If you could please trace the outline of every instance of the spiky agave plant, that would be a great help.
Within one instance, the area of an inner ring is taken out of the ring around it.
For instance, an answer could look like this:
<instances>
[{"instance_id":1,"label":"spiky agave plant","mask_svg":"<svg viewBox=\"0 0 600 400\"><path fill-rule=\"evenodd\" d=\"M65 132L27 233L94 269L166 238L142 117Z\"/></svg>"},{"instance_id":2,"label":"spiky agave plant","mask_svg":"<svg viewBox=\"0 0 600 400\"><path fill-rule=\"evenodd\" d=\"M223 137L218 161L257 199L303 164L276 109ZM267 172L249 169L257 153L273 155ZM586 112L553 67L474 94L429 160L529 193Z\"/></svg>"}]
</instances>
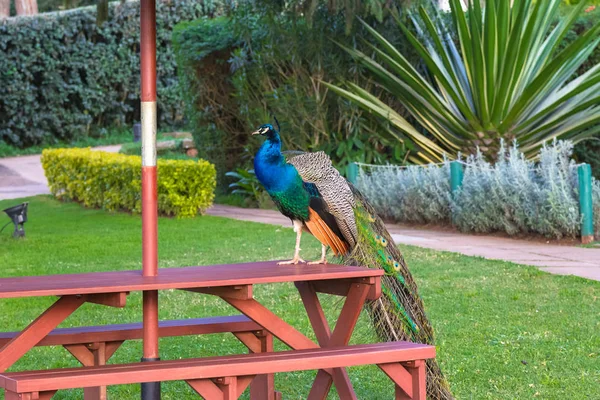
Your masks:
<instances>
[{"instance_id":1,"label":"spiky agave plant","mask_svg":"<svg viewBox=\"0 0 600 400\"><path fill-rule=\"evenodd\" d=\"M427 66L429 77L422 74L385 38L363 21L375 44L365 41L373 53L373 58L356 49L343 47L369 71L381 87L402 103L414 118L430 135L422 134L389 105L368 91L353 83L346 83L343 87L327 84L331 89L388 121L389 133L401 139L408 137L416 143L418 149L408 158L417 163L442 161L444 154L451 156L458 152L473 153L478 146L489 159L496 155L501 137L511 143L514 139L527 157L534 157L545 141L553 138L580 141L600 131L600 63L578 77L573 76L600 41L600 23L583 33L561 51L559 45L584 7L584 1L556 24L561 0L515 0L511 2L507 0L471 0L465 13L458 0L450 0L453 26L447 27L438 13L431 17L423 6L411 17L417 36L397 18L398 26ZM460 52L452 38L450 28L454 31Z\"/></svg>"}]
</instances>

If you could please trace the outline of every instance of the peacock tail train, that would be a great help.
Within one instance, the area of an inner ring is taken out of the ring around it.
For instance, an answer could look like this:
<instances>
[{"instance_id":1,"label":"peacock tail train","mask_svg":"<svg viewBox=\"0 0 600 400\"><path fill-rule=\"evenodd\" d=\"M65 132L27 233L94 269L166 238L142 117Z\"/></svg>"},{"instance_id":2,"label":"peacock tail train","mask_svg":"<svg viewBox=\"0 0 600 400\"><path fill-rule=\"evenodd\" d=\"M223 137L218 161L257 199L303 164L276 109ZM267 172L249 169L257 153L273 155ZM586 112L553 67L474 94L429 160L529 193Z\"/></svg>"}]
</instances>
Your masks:
<instances>
[{"instance_id":1,"label":"peacock tail train","mask_svg":"<svg viewBox=\"0 0 600 400\"><path fill-rule=\"evenodd\" d=\"M382 296L377 301L371 302L368 306L368 311L377 334L382 339L388 341L403 340L434 345L434 333L425 313L423 302L419 296L417 287L401 253L386 228L383 222L364 196L349 183L355 200L354 212L358 236L358 241L351 253L343 258L342 263L346 265L356 265L382 269L386 272L382 279ZM429 399L442 400L453 399L447 383L436 360L427 360L427 395Z\"/></svg>"}]
</instances>

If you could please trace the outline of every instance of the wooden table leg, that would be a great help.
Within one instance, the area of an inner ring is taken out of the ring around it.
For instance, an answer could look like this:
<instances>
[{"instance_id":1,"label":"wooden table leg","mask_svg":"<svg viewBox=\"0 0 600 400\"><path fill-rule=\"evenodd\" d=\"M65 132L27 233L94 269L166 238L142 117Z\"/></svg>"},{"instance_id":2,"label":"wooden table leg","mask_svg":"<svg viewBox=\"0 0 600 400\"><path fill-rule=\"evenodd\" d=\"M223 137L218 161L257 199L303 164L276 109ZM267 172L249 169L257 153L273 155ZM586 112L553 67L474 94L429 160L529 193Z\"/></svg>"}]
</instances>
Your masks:
<instances>
[{"instance_id":1,"label":"wooden table leg","mask_svg":"<svg viewBox=\"0 0 600 400\"><path fill-rule=\"evenodd\" d=\"M309 282L297 282L296 285L299 291L310 321L321 347L344 346L348 344L370 289L372 285L356 283L350 286L346 300L336 323L333 333L331 333L328 323L314 287ZM346 370L342 368L334 368L332 374L325 373L325 371L319 371L309 394L309 400L325 399L330 390L332 382L336 385L340 399L356 399L356 395L351 384Z\"/></svg>"},{"instance_id":2,"label":"wooden table leg","mask_svg":"<svg viewBox=\"0 0 600 400\"><path fill-rule=\"evenodd\" d=\"M221 297L227 302L261 326L290 347L297 350L306 349L319 348L319 346L276 315L254 299L242 300L224 297Z\"/></svg>"},{"instance_id":3,"label":"wooden table leg","mask_svg":"<svg viewBox=\"0 0 600 400\"><path fill-rule=\"evenodd\" d=\"M65 319L82 305L86 301L85 296L64 296L59 299L49 308L18 335L5 345L0 351L0 372L4 372L20 358L61 323Z\"/></svg>"},{"instance_id":4,"label":"wooden table leg","mask_svg":"<svg viewBox=\"0 0 600 400\"><path fill-rule=\"evenodd\" d=\"M331 333L315 291L311 288L314 297L306 296L305 306L309 315L313 328L322 347L346 345L350 338L363 306L371 285L365 284L353 284L349 290L347 298L333 333ZM319 348L316 344L254 299L238 299L227 297L220 297L224 300L254 321L290 347L295 350ZM326 369L318 373L318 378L313 386L316 392L311 391L311 399L325 399L329 390L334 381L341 399L357 399L345 369L337 369ZM320 389L316 391L315 386Z\"/></svg>"},{"instance_id":5,"label":"wooden table leg","mask_svg":"<svg viewBox=\"0 0 600 400\"><path fill-rule=\"evenodd\" d=\"M258 353L273 352L273 336L269 333L265 331L260 331L256 332L239 332L234 334L250 351L252 353ZM277 395L274 388L274 374L265 374L263 375L257 375L250 384L250 400L276 400Z\"/></svg>"},{"instance_id":6,"label":"wooden table leg","mask_svg":"<svg viewBox=\"0 0 600 400\"><path fill-rule=\"evenodd\" d=\"M65 345L63 347L67 350L84 366L93 366L106 365L106 363L114 353L123 343L123 341L113 341L109 342ZM106 386L101 386L97 387L88 387L84 388L84 400L107 400L107 395Z\"/></svg>"}]
</instances>

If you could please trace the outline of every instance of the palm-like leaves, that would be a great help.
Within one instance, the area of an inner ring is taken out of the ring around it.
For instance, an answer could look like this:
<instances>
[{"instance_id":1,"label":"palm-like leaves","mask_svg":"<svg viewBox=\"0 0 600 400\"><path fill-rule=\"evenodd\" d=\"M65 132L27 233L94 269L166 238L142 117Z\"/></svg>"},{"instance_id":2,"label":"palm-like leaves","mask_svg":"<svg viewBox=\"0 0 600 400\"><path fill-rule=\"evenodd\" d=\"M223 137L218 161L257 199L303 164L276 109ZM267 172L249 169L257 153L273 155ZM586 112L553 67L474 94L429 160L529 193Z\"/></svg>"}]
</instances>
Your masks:
<instances>
[{"instance_id":1,"label":"palm-like leaves","mask_svg":"<svg viewBox=\"0 0 600 400\"><path fill-rule=\"evenodd\" d=\"M365 42L374 53L372 58L357 49L344 48L365 66L382 88L398 99L430 135L423 135L391 107L369 92L356 85L348 83L345 88L328 84L331 89L371 112L388 120L394 129L390 133L399 137L406 135L416 143L418 150L411 158L415 162L439 161L460 151L470 153L477 147L490 156L496 153L500 138L517 141L522 151L532 158L545 141L554 138L579 141L600 131L600 63L579 77L572 78L600 41L600 24L582 34L562 51L558 46L582 9L584 2L555 25L560 0L514 0L511 8L509 0L486 0L483 8L481 0L471 1L466 13L462 10L459 0L451 0L453 26L460 52L438 14L432 19L422 6L412 18L417 36L398 20L399 27L426 64L431 79L423 75L387 40L371 27L365 24L375 43Z\"/></svg>"}]
</instances>

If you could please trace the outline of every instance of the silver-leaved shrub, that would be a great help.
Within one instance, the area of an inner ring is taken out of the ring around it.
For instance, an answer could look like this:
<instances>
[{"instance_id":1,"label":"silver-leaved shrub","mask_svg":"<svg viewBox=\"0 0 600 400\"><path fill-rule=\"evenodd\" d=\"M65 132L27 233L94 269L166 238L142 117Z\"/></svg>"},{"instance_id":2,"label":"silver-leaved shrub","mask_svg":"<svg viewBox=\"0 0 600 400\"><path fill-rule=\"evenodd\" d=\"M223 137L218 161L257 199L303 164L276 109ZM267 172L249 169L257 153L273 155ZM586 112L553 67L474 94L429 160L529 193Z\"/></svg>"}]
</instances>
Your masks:
<instances>
[{"instance_id":1,"label":"silver-leaved shrub","mask_svg":"<svg viewBox=\"0 0 600 400\"><path fill-rule=\"evenodd\" d=\"M452 197L449 184L450 170L449 162L438 165L402 167L388 166L362 167L358 178L357 187L366 195L383 218L399 222L446 224L454 223L461 231L482 233L502 231L510 235L534 233L556 238L577 236L580 230L579 195L577 166L571 158L573 146L570 142L556 141L544 146L535 162L526 159L514 143L509 149L502 143L496 162L492 164L484 159L480 152L464 160L464 178L462 186ZM600 183L593 180L593 201L596 232L600 231Z\"/></svg>"}]
</instances>

